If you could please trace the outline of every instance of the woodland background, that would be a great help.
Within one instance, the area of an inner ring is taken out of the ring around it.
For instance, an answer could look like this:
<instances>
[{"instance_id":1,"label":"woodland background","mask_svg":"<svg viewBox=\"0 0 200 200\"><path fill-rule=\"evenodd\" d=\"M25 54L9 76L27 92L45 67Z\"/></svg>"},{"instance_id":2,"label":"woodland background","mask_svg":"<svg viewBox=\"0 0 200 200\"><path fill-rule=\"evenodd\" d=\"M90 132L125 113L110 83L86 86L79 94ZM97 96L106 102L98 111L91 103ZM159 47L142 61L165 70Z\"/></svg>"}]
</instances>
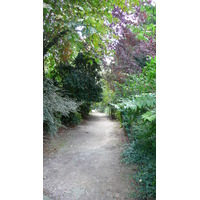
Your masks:
<instances>
[{"instance_id":1,"label":"woodland background","mask_svg":"<svg viewBox=\"0 0 200 200\"><path fill-rule=\"evenodd\" d=\"M200 177L199 170L200 166L198 157L199 147L199 119L198 114L200 110L199 103L199 84L198 49L199 45L198 10L198 2L193 1L189 2L182 2L166 1L168 2L157 2L157 22L158 26L157 45L157 115L158 119L157 136L157 158L158 162L157 167L157 199L199 199L198 187L199 189L198 181ZM2 160L1 175L2 196L6 199L15 198L26 199L29 194L32 194L29 199L40 199L42 191L42 155L42 119L42 84L42 56L42 1L28 5L26 1L16 2L3 2L3 8L1 14L2 23L1 42L2 67L1 88L1 119L2 123L1 128L3 135L1 142L1 156Z\"/></svg>"}]
</instances>

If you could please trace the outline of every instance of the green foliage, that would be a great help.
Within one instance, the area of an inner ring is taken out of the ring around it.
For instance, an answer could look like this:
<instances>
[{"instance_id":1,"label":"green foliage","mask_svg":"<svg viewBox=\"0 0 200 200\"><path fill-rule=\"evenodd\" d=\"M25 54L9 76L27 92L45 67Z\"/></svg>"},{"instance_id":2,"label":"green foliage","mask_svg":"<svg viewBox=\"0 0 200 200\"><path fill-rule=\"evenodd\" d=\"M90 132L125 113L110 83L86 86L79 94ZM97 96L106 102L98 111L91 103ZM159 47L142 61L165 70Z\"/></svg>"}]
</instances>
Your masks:
<instances>
[{"instance_id":1,"label":"green foliage","mask_svg":"<svg viewBox=\"0 0 200 200\"><path fill-rule=\"evenodd\" d=\"M142 119L145 121L150 121L151 122L155 120L156 118L156 109L155 108L151 110L146 112L146 113L142 115Z\"/></svg>"},{"instance_id":2,"label":"green foliage","mask_svg":"<svg viewBox=\"0 0 200 200\"><path fill-rule=\"evenodd\" d=\"M139 74L136 74L128 75L123 84L120 83L115 81L113 85L114 85L115 91L114 103L117 102L118 102L118 100L122 98L125 99L129 98L131 96L144 94L142 93L155 93L156 89L156 57L154 58L150 58L145 67L143 67L143 73Z\"/></svg>"},{"instance_id":3,"label":"green foliage","mask_svg":"<svg viewBox=\"0 0 200 200\"><path fill-rule=\"evenodd\" d=\"M144 109L151 108L156 104L155 93L143 93L142 95L138 95L130 96L129 98L123 99L123 98L118 101L121 103L115 104L110 104L112 105L118 109L118 110L123 111L125 109L131 110L129 111L131 112L135 112L140 109L140 110Z\"/></svg>"},{"instance_id":4,"label":"green foliage","mask_svg":"<svg viewBox=\"0 0 200 200\"><path fill-rule=\"evenodd\" d=\"M82 103L79 107L79 111L82 117L83 118L87 117L90 111L91 102L86 102Z\"/></svg>"},{"instance_id":5,"label":"green foliage","mask_svg":"<svg viewBox=\"0 0 200 200\"><path fill-rule=\"evenodd\" d=\"M82 117L80 113L78 112L73 112L75 113L71 113L66 117L67 116L62 116L61 120L62 124L66 125L64 126L76 125L81 123L82 119Z\"/></svg>"},{"instance_id":6,"label":"green foliage","mask_svg":"<svg viewBox=\"0 0 200 200\"><path fill-rule=\"evenodd\" d=\"M144 4L139 8L141 8L141 12L145 12L147 21L145 23L141 23L140 26L129 26L129 27L132 31L134 33L137 35L138 39L143 40L148 40L149 38L147 39L148 35L151 38L155 38L156 36L156 6L150 5L152 4L148 4L144 5Z\"/></svg>"},{"instance_id":7,"label":"green foliage","mask_svg":"<svg viewBox=\"0 0 200 200\"><path fill-rule=\"evenodd\" d=\"M89 113L91 104L94 102L98 102L101 101L101 95L102 91L100 79L101 78L100 73L100 67L96 62L94 58L92 58L86 54L79 53L77 57L74 62L70 65L66 63L62 63L56 67L55 66L54 75L54 79L57 80L57 84L63 89L63 94L69 96L70 98L77 99L75 100L82 103L79 107L78 111L84 119Z\"/></svg>"},{"instance_id":8,"label":"green foliage","mask_svg":"<svg viewBox=\"0 0 200 200\"><path fill-rule=\"evenodd\" d=\"M103 79L102 82L102 90L103 88L102 95L102 100L101 102L96 104L96 109L97 107L98 111L102 112L106 112L109 113L108 108L110 107L108 107L109 105L112 101L114 97L115 93L111 90L110 91L109 85L107 81Z\"/></svg>"},{"instance_id":9,"label":"green foliage","mask_svg":"<svg viewBox=\"0 0 200 200\"><path fill-rule=\"evenodd\" d=\"M123 154L123 161L128 164L132 164L133 163L138 165L138 170L133 177L135 179L137 192L136 196L140 199L155 198L156 194L156 93L155 95L156 87L156 58L151 58L144 68L142 74L136 74L128 76L124 83L115 82L115 96L113 99L113 103L110 103L111 108L121 123L128 135L130 143L127 147Z\"/></svg>"},{"instance_id":10,"label":"green foliage","mask_svg":"<svg viewBox=\"0 0 200 200\"><path fill-rule=\"evenodd\" d=\"M81 101L90 103L91 102L96 102L101 101L101 92L102 92L100 80L100 67L95 61L95 59L88 57L87 56L80 53L77 57L72 65L70 65L66 63L62 63L56 67L55 71L54 72L54 78L58 80L58 84L62 87L65 92L66 95L69 95L69 97L77 99L77 101Z\"/></svg>"},{"instance_id":11,"label":"green foliage","mask_svg":"<svg viewBox=\"0 0 200 200\"><path fill-rule=\"evenodd\" d=\"M119 37L114 35L114 29L108 26L108 22L111 23L119 21L111 15L114 7L119 7L125 12L133 11L137 15L138 11L134 5L141 9L141 16L138 16L138 21L142 15L146 19L144 23L133 23L126 25L139 40L143 40L139 49L148 52L152 51L146 51L145 42L149 43L149 48L151 43L155 44L156 30L156 8L149 3L143 4L139 0L127 1L123 0L99 1L71 1L64 1L44 0L43 17L44 49L43 50L44 59L44 130L53 135L61 124L68 126L72 124L78 124L83 118L87 116L90 110L90 106L95 102L101 102L95 105L100 110L109 112L112 117L120 120L121 124L128 135L130 141L123 155L126 163L134 163L138 165L138 172L133 176L136 182L138 193L137 197L141 199L151 198L155 198L156 178L156 107L156 58L150 57L147 60L147 55L156 55L146 53L144 57L140 50L135 58L138 66L142 69L136 74L127 75L127 71L120 71L120 65L117 71L120 79L109 79L101 82L100 69L99 63L103 56L113 56L112 48L108 47L109 40L118 42ZM125 67L132 68L129 65L133 59L129 53L134 49L130 49L127 54L123 54L129 62L125 62ZM115 77L111 70L110 77ZM129 49L126 45L122 46Z\"/></svg>"},{"instance_id":12,"label":"green foliage","mask_svg":"<svg viewBox=\"0 0 200 200\"><path fill-rule=\"evenodd\" d=\"M70 43L70 48L72 51L68 58L73 60L80 51L86 52L90 51L91 54L100 56L107 53L106 43L107 37L113 35L113 30L104 22L110 22L117 21L113 17L111 13L115 4L122 8L125 8L125 0L119 1L115 0L106 2L94 1L79 1L81 0L74 1L72 0L64 1L44 0L43 7L43 23L44 45L44 56L49 52L53 53L58 60L60 60L60 57L64 49L62 48L66 45L66 41ZM82 27L81 31L77 30ZM82 39L79 34L81 32Z\"/></svg>"},{"instance_id":13,"label":"green foliage","mask_svg":"<svg viewBox=\"0 0 200 200\"><path fill-rule=\"evenodd\" d=\"M56 65L53 58L50 55L46 61L50 67L44 81L44 130L52 135L56 132L58 127L62 124L67 126L80 123L82 119L88 115L90 110L90 106L93 102L97 102L101 101L101 92L102 92L100 80L100 66L96 63L95 59L88 56L80 53L71 65L67 63L61 63L60 65Z\"/></svg>"},{"instance_id":14,"label":"green foliage","mask_svg":"<svg viewBox=\"0 0 200 200\"><path fill-rule=\"evenodd\" d=\"M52 135L56 133L58 126L62 125L60 120L62 115L63 116L67 117L70 113L71 112L75 112L78 106L78 105L75 101L71 99L67 96L63 97L61 96L61 92L58 87L56 87L53 83L53 81L49 79L45 79L44 84L43 107L43 114L44 130Z\"/></svg>"}]
</instances>

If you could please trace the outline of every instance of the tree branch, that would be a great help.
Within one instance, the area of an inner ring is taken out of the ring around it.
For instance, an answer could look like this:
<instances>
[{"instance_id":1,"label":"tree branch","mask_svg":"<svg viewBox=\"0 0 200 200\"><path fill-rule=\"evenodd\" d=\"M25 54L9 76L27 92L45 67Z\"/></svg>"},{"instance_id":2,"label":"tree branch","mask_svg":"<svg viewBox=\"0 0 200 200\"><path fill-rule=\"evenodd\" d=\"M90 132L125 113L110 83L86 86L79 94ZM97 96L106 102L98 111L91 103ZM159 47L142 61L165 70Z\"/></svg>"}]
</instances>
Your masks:
<instances>
[{"instance_id":1,"label":"tree branch","mask_svg":"<svg viewBox=\"0 0 200 200\"><path fill-rule=\"evenodd\" d=\"M57 36L52 39L51 42L50 42L46 45L47 46L43 48L43 56L45 56L45 55L51 47L55 45L61 37L62 37L70 30L65 30L61 32L57 35Z\"/></svg>"}]
</instances>

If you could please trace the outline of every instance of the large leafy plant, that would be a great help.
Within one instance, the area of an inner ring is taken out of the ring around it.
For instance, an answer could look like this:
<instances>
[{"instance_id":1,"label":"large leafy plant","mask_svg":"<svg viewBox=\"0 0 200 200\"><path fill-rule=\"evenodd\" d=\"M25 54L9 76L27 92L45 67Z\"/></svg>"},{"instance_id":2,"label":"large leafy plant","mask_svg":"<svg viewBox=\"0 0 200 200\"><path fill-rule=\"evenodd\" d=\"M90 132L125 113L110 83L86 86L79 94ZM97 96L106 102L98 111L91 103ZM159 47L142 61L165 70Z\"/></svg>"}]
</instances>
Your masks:
<instances>
[{"instance_id":1,"label":"large leafy plant","mask_svg":"<svg viewBox=\"0 0 200 200\"><path fill-rule=\"evenodd\" d=\"M61 120L60 122L61 116L63 116L67 117L71 112L75 112L79 105L79 104L67 96L63 97L62 94L62 93L59 88L54 85L52 80L49 79L45 79L44 84L43 106L43 114L44 130L49 133L53 136L56 132L58 127L61 125Z\"/></svg>"},{"instance_id":2,"label":"large leafy plant","mask_svg":"<svg viewBox=\"0 0 200 200\"><path fill-rule=\"evenodd\" d=\"M139 167L137 173L133 176L135 180L138 193L136 193L136 197L142 199L151 198L155 198L156 193L156 93L155 95L156 87L156 58L151 58L144 68L141 75L135 74L128 76L128 77L123 84L115 83L115 96L114 103L110 104L117 112L122 125L127 133L130 142L127 147L123 155L124 157L124 162L137 164Z\"/></svg>"},{"instance_id":3,"label":"large leafy plant","mask_svg":"<svg viewBox=\"0 0 200 200\"><path fill-rule=\"evenodd\" d=\"M79 53L72 65L70 65L66 63L62 63L56 67L54 74L56 80L57 77L57 84L61 87L63 88L63 94L68 96L76 100L77 101L82 103L79 108L80 114L81 112L82 117L84 117L88 115L90 109L90 105L94 102L100 102L101 100L101 95L102 91L100 79L101 78L100 73L100 67L95 61L95 59L90 57L86 54Z\"/></svg>"}]
</instances>

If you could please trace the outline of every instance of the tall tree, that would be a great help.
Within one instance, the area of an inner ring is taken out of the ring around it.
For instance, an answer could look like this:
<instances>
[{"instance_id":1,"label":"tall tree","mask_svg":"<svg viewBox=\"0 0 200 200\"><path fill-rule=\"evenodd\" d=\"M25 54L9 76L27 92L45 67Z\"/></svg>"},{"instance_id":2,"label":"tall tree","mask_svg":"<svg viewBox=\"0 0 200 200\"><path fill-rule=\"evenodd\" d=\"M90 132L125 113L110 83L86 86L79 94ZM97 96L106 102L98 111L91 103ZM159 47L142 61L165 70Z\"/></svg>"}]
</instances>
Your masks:
<instances>
[{"instance_id":1,"label":"tall tree","mask_svg":"<svg viewBox=\"0 0 200 200\"><path fill-rule=\"evenodd\" d=\"M113 16L119 19L119 22L109 24L110 27L112 27L119 39L115 39L114 42L111 42L110 47L111 49L115 50L114 58L114 62L110 66L112 73L116 75L118 80L119 81L125 77L124 74L141 73L143 68L150 57L154 57L156 54L156 8L151 1L140 1L137 5L133 4L127 4L129 7L129 11L127 12L123 10L119 7L115 6L112 12Z\"/></svg>"}]
</instances>

